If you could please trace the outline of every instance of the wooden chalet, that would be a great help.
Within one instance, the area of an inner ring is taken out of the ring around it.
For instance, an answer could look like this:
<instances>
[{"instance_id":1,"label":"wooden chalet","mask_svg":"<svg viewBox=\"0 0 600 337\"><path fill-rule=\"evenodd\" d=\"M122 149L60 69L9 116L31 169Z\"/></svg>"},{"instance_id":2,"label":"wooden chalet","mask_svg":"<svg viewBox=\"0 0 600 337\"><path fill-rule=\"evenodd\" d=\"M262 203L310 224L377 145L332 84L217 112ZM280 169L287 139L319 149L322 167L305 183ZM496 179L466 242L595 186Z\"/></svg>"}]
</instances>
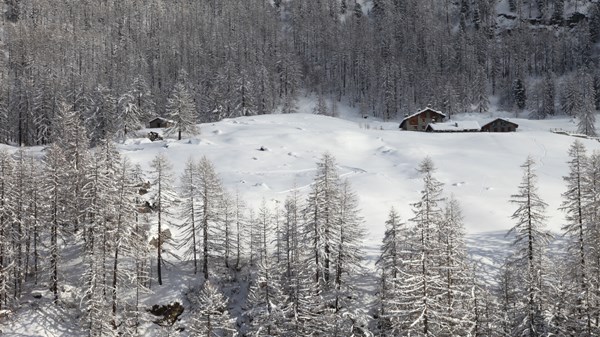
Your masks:
<instances>
[{"instance_id":1,"label":"wooden chalet","mask_svg":"<svg viewBox=\"0 0 600 337\"><path fill-rule=\"evenodd\" d=\"M481 131L484 132L515 132L518 127L518 124L512 122L506 119L500 118L498 118L494 120L490 122L489 122L481 127Z\"/></svg>"},{"instance_id":2,"label":"wooden chalet","mask_svg":"<svg viewBox=\"0 0 600 337\"><path fill-rule=\"evenodd\" d=\"M412 131L425 131L428 125L434 123L443 122L446 117L446 115L439 111L434 110L429 108L426 108L416 113L411 115L404 118L400 124L399 128L403 130Z\"/></svg>"},{"instance_id":3,"label":"wooden chalet","mask_svg":"<svg viewBox=\"0 0 600 337\"><path fill-rule=\"evenodd\" d=\"M171 120L166 119L161 117L159 117L152 119L148 124L149 126L147 127L152 128L166 128L174 125L174 122Z\"/></svg>"},{"instance_id":4,"label":"wooden chalet","mask_svg":"<svg viewBox=\"0 0 600 337\"><path fill-rule=\"evenodd\" d=\"M457 122L436 123L432 123L427 126L426 132L480 132L481 128L478 122L474 121L455 121Z\"/></svg>"}]
</instances>

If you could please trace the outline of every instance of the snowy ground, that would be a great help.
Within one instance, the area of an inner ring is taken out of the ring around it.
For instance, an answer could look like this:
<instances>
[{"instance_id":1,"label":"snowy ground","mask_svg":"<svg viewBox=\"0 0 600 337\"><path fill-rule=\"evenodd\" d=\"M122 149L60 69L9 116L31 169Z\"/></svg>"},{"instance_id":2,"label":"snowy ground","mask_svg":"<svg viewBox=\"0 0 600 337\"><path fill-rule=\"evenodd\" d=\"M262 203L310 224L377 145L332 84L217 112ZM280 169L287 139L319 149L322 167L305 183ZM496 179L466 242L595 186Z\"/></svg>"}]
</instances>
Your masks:
<instances>
[{"instance_id":1,"label":"snowy ground","mask_svg":"<svg viewBox=\"0 0 600 337\"><path fill-rule=\"evenodd\" d=\"M418 200L422 182L415 168L425 156L430 156L438 168L437 176L445 185L446 196L454 195L462 204L470 249L483 264L491 266L507 254L508 240L503 236L513 224L510 217L515 208L508 200L516 191L522 175L520 166L530 154L538 161L539 189L541 196L548 204L548 228L556 232L560 230L564 215L558 210L565 187L562 178L567 172L567 149L576 138L549 132L552 129L576 130L575 124L567 118L538 121L511 119L520 125L517 133L481 133L437 134L398 131L398 122L381 122L345 114L342 119L300 113L289 115L271 115L230 119L215 123L200 125L201 134L193 138L152 142L145 138L131 139L118 146L122 153L145 169L149 169L149 162L159 152L164 152L173 164L175 176L179 176L187 159L205 156L213 162L227 189L233 193L237 190L251 206L258 206L264 198L268 204L281 206L288 193L295 188L306 193L315 174L315 164L326 150L336 157L340 174L349 180L358 195L368 234L365 241L370 266L379 253L379 245L384 232L384 222L390 207L395 206L405 220L412 216L410 204ZM76 322L63 322L57 309L49 307L30 309L13 323L0 326L4 336L76 336ZM475 114L456 116L457 120L478 120L482 126L490 117ZM600 150L600 143L595 140L581 139L589 151ZM161 296L179 300L182 295L175 286ZM187 281L185 277L173 276L183 288ZM310 103L300 101L302 111L310 111Z\"/></svg>"}]
</instances>

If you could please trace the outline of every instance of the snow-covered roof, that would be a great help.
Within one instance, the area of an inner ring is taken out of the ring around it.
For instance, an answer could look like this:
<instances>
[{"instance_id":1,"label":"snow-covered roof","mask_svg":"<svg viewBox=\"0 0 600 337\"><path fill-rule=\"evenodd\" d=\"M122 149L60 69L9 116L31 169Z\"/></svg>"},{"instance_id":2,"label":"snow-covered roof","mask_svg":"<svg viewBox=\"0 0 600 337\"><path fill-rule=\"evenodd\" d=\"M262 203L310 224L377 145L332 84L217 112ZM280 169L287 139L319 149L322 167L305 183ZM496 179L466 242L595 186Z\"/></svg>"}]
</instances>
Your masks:
<instances>
[{"instance_id":1,"label":"snow-covered roof","mask_svg":"<svg viewBox=\"0 0 600 337\"><path fill-rule=\"evenodd\" d=\"M427 111L431 111L440 115L444 117L445 119L446 115L440 111L435 110L430 108L426 108L404 118L403 121L407 120L415 116L419 115L424 112Z\"/></svg>"},{"instance_id":2,"label":"snow-covered roof","mask_svg":"<svg viewBox=\"0 0 600 337\"><path fill-rule=\"evenodd\" d=\"M152 119L148 122L150 123L157 120L160 120L165 122L174 123L174 121L166 118L161 117L157 117Z\"/></svg>"},{"instance_id":3,"label":"snow-covered roof","mask_svg":"<svg viewBox=\"0 0 600 337\"><path fill-rule=\"evenodd\" d=\"M515 123L510 120L511 119L505 118L496 118L494 119L489 121L482 126L486 126L494 122L499 120L502 121L513 124L514 125L518 127L518 124Z\"/></svg>"},{"instance_id":4,"label":"snow-covered roof","mask_svg":"<svg viewBox=\"0 0 600 337\"><path fill-rule=\"evenodd\" d=\"M432 131L449 132L454 132L475 131L479 131L481 128L477 121L454 121L456 122L430 123L428 126L428 130L430 127Z\"/></svg>"}]
</instances>

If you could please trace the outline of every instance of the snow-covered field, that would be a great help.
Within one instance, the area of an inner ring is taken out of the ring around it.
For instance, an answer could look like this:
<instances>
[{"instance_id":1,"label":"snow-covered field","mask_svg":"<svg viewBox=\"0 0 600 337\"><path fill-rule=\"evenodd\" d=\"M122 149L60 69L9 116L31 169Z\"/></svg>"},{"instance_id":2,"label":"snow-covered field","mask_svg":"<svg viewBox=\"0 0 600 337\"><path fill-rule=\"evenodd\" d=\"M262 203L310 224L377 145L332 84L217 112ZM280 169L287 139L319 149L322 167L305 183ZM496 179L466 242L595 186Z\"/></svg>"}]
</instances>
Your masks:
<instances>
[{"instance_id":1,"label":"snow-covered field","mask_svg":"<svg viewBox=\"0 0 600 337\"><path fill-rule=\"evenodd\" d=\"M364 120L347 120L307 114L287 115L270 115L230 119L215 123L200 125L201 136L189 139L152 142L146 139L132 139L118 146L124 155L148 169L150 160L159 152L165 153L174 166L174 173L180 174L187 159L205 156L213 162L225 185L232 192L238 191L251 204L258 206L264 197L268 203L281 203L293 188L306 192L314 176L316 163L326 150L336 157L340 174L349 180L359 196L369 235L369 241L377 245L384 232L384 222L390 207L395 206L406 220L411 217L411 203L417 201L422 183L416 169L420 161L426 156L430 156L438 168L437 176L445 185L446 195L454 194L464 208L466 229L471 234L509 229L513 224L510 217L515 207L509 203L510 195L515 193L522 175L520 166L528 155L532 155L538 164L540 194L548 204L548 227L556 232L560 229L564 214L557 210L565 187L561 177L567 173L567 149L576 138L549 132L550 128L573 130L577 127L568 119L533 121L522 119L511 119L520 125L517 133L471 133L439 134L399 131L398 124ZM600 149L600 141L581 139L589 151ZM460 118L485 120L490 118L475 115Z\"/></svg>"},{"instance_id":2,"label":"snow-covered field","mask_svg":"<svg viewBox=\"0 0 600 337\"><path fill-rule=\"evenodd\" d=\"M517 133L473 133L439 134L399 131L397 122L384 122L348 116L342 119L301 113L288 115L269 115L228 119L220 122L200 125L201 135L191 138L152 142L145 138L130 139L118 146L123 154L146 169L154 156L162 151L173 163L175 176L179 176L187 159L205 156L213 162L227 189L233 193L237 191L250 206L258 206L264 199L270 206L281 205L292 189L307 192L314 176L316 163L326 150L336 157L340 174L349 180L358 195L368 234L366 241L369 266L377 256L384 231L384 224L390 207L395 206L405 220L412 217L410 204L418 200L422 182L415 168L425 156L430 156L438 168L437 176L444 184L446 196L454 195L462 204L470 249L482 263L489 265L499 261L506 254L507 240L503 235L513 224L510 217L516 207L508 201L516 191L522 175L520 166L530 154L538 161L539 193L548 204L548 228L556 232L560 230L564 215L558 210L565 187L562 178L567 172L567 150L576 138L549 132L553 129L576 130L575 124L567 118L538 121L511 119L520 125ZM60 322L61 314L50 307L33 311L37 314L17 318L15 323L0 326L4 336L72 336L75 322ZM483 125L490 115L460 115L457 119L478 121ZM589 152L600 149L600 141L582 139ZM182 295L173 293L174 298Z\"/></svg>"}]
</instances>

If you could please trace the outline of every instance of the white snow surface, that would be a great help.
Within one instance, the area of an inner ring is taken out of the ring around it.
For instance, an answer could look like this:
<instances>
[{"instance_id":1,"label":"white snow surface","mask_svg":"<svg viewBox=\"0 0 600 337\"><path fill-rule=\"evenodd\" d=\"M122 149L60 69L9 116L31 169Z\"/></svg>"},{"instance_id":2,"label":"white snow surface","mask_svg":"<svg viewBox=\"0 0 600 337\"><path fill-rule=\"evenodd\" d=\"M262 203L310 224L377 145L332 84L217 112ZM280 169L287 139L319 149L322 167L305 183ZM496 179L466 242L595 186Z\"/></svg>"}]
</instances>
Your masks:
<instances>
[{"instance_id":1,"label":"white snow surface","mask_svg":"<svg viewBox=\"0 0 600 337\"><path fill-rule=\"evenodd\" d=\"M481 127L477 121L447 121L449 122L437 123L430 123L429 125L433 131L450 132L461 132L477 130L477 131L481 130Z\"/></svg>"},{"instance_id":2,"label":"white snow surface","mask_svg":"<svg viewBox=\"0 0 600 337\"><path fill-rule=\"evenodd\" d=\"M130 139L118 145L122 154L148 171L151 160L162 151L174 166L174 176L178 178L188 158L198 159L205 156L213 162L227 189L234 194L237 190L250 207L258 207L264 198L268 205L281 205L291 190L297 189L305 195L309 191L317 163L326 150L336 157L340 175L349 181L358 195L368 234L365 239L368 266L373 267L385 229L383 225L392 206L398 210L405 221L413 217L410 204L418 201L422 183L416 167L428 155L437 167L436 177L444 184L445 196L454 195L462 204L470 251L485 268L496 268L509 250L505 232L515 224L510 218L516 207L508 201L516 192L522 176L521 165L529 154L537 161L539 194L548 204L548 229L558 233L564 221L564 214L558 210L565 187L562 177L567 174L567 150L576 138L550 132L551 129L577 130L573 120L564 118L535 121L511 117L520 127L515 133L432 133L400 131L397 123L362 118L341 108L342 119L303 113L285 115L279 114L228 119L219 122L199 125L202 134L193 138L152 142L145 138ZM65 321L55 307L48 305L21 310L5 323L0 319L1 336L78 336L76 322ZM145 301L150 306L156 300L184 301L181 290L192 283L190 275L174 266L167 276L168 287L158 288L157 293ZM453 120L468 120L483 123L491 118L509 116L495 111L493 115L470 114L454 115ZM589 152L600 149L600 142L593 139L581 139ZM301 111L310 111L309 103L300 101ZM148 130L141 130L139 134L144 135Z\"/></svg>"},{"instance_id":3,"label":"white snow surface","mask_svg":"<svg viewBox=\"0 0 600 337\"><path fill-rule=\"evenodd\" d=\"M176 176L180 174L187 159L205 156L213 162L227 189L233 192L237 191L251 205L258 206L263 198L273 204L282 203L289 192L296 188L306 194L314 177L316 165L325 151L334 154L340 175L349 180L360 199L360 204L366 225L370 233L368 239L375 244L379 243L384 231L383 225L390 207L395 206L406 220L412 216L410 204L418 201L422 181L416 170L420 161L429 155L437 167L436 177L442 182L447 196L453 194L463 205L467 232L472 233L506 230L514 225L510 217L516 207L509 202L511 194L515 194L522 175L520 166L530 154L536 160L540 195L548 204L548 228L559 232L564 216L558 209L565 188L562 177L567 174L567 150L576 138L552 133L550 129L575 129L573 122L567 119L555 119L538 121L512 118L520 127L516 133L467 133L437 134L418 132L399 131L397 122L388 122L340 119L309 114L277 114L224 120L220 122L200 125L201 135L196 138L187 138L180 141L169 139L152 143L145 139L132 139L118 146L123 154L146 169L154 156L161 151L171 160ZM589 152L600 149L600 143L592 139L581 139ZM461 118L472 120L488 120L489 116L471 115Z\"/></svg>"}]
</instances>

